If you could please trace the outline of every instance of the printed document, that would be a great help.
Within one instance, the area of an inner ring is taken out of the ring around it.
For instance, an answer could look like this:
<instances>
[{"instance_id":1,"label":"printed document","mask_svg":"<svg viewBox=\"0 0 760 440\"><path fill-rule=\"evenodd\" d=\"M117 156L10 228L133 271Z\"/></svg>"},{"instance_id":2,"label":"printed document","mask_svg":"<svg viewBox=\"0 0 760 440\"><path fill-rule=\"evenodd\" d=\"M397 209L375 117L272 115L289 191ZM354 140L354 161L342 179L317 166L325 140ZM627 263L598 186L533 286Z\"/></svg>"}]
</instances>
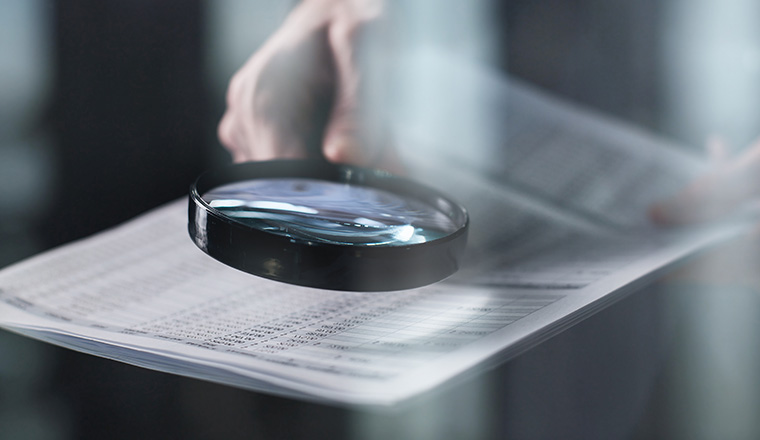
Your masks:
<instances>
[{"instance_id":1,"label":"printed document","mask_svg":"<svg viewBox=\"0 0 760 440\"><path fill-rule=\"evenodd\" d=\"M515 80L434 57L421 61L440 65L453 79L479 85L472 96L451 98L477 101L490 128L464 147L460 136L435 123L451 116L443 114L419 123L395 121L394 132L410 146L404 157L414 177L447 193L467 207L472 217L466 262L459 272L443 282L413 290L373 293L341 292L299 287L254 277L221 264L200 251L187 236L187 201L177 200L118 227L44 253L0 270L0 327L72 349L140 366L253 390L329 403L371 405L392 405L431 390L462 375L505 360L537 344L650 281L683 258L732 236L742 227L735 225L706 230L662 231L649 224L645 215L648 204L684 185L704 168L700 160L654 136L556 99Z\"/></svg>"}]
</instances>

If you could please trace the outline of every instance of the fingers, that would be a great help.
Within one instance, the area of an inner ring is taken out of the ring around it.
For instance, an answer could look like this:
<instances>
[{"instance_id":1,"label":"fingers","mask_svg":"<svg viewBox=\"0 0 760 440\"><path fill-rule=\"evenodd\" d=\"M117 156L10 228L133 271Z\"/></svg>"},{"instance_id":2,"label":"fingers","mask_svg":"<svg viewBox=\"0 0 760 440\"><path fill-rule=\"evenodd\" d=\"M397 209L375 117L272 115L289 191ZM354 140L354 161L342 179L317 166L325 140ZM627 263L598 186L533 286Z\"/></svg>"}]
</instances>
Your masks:
<instances>
[{"instance_id":1,"label":"fingers","mask_svg":"<svg viewBox=\"0 0 760 440\"><path fill-rule=\"evenodd\" d=\"M317 28L310 34L303 36L301 41L288 40L288 45L271 50L266 47L253 56L231 80L227 96L227 109L220 122L217 130L220 141L231 153L235 161L266 160L277 158L293 158L320 155L321 143L333 103L335 92L335 71L327 41L326 28Z\"/></svg>"},{"instance_id":2,"label":"fingers","mask_svg":"<svg viewBox=\"0 0 760 440\"><path fill-rule=\"evenodd\" d=\"M285 23L233 78L228 89L227 109L218 126L218 137L236 162L278 158L323 157L330 161L368 166L379 166L395 171L402 169L395 151L386 141L366 142L359 104L360 73L356 60L357 40L364 24L378 17L383 9L381 0L320 0L304 2L289 16Z\"/></svg>"},{"instance_id":3,"label":"fingers","mask_svg":"<svg viewBox=\"0 0 760 440\"><path fill-rule=\"evenodd\" d=\"M726 196L724 189L725 174L720 171L703 177L690 184L675 196L655 204L650 209L650 217L656 224L673 226L706 222L717 219L735 207L736 201Z\"/></svg>"},{"instance_id":4,"label":"fingers","mask_svg":"<svg viewBox=\"0 0 760 440\"><path fill-rule=\"evenodd\" d=\"M726 144L718 138L712 138L707 145L708 152L716 167L712 171L696 180L673 197L653 205L650 210L650 216L655 223L666 225L677 225L698 223L712 221L730 214L760 195L760 141L756 141L742 153L735 157L730 157Z\"/></svg>"},{"instance_id":5,"label":"fingers","mask_svg":"<svg viewBox=\"0 0 760 440\"><path fill-rule=\"evenodd\" d=\"M240 139L236 129L235 118L234 114L228 110L223 116L218 126L217 133L219 139L222 144L230 153L234 162L242 162L246 160L245 154L241 146L246 144L245 139Z\"/></svg>"},{"instance_id":6,"label":"fingers","mask_svg":"<svg viewBox=\"0 0 760 440\"><path fill-rule=\"evenodd\" d=\"M350 164L385 170L395 174L404 174L404 169L393 140L386 134L390 131L382 126L380 122L374 121L376 125L374 131L366 127L361 127L359 111L356 107L336 109L325 136L323 152L326 159L331 162Z\"/></svg>"},{"instance_id":7,"label":"fingers","mask_svg":"<svg viewBox=\"0 0 760 440\"><path fill-rule=\"evenodd\" d=\"M261 104L241 108L231 107L226 111L218 126L218 136L222 144L228 149L234 162L241 162L255 160L268 160L278 158L292 158L305 156L303 145L300 139L295 138L287 128L288 122L272 118L273 110L263 111L262 107L266 104ZM265 97L258 96L252 100L266 101Z\"/></svg>"},{"instance_id":8,"label":"fingers","mask_svg":"<svg viewBox=\"0 0 760 440\"><path fill-rule=\"evenodd\" d=\"M344 163L383 169L396 173L404 172L393 142L388 141L380 118L374 117L369 111L374 109L361 108L363 104L359 95L362 87L362 73L357 62L357 49L367 24L377 19L382 11L382 1L345 2L345 7L339 10L335 20L331 22L328 34L329 42L335 61L337 79L336 100L328 126L325 133L323 151L325 158L331 162Z\"/></svg>"}]
</instances>

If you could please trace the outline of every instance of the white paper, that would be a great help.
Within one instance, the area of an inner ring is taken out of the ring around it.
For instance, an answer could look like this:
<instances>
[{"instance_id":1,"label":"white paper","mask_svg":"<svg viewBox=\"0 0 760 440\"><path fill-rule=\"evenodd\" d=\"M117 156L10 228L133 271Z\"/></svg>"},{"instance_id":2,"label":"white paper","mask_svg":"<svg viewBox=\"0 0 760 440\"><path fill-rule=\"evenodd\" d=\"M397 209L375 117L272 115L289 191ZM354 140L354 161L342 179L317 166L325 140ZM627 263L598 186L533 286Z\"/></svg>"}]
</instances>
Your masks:
<instances>
[{"instance_id":1,"label":"white paper","mask_svg":"<svg viewBox=\"0 0 760 440\"><path fill-rule=\"evenodd\" d=\"M117 228L43 254L0 271L0 325L11 330L85 352L151 368L257 390L313 400L354 404L389 405L407 399L486 364L506 359L560 331L656 276L679 259L735 233L735 227L673 235L656 232L640 218L623 216L628 204L623 198L601 203L597 200L551 197L559 178L552 169L542 178L541 160L516 168L494 162L492 171L476 172L481 165L430 157L422 147L410 163L417 175L451 193L468 207L472 217L470 246L466 266L449 280L417 290L377 293L336 292L292 286L251 276L220 264L197 249L186 233L186 202L178 201L151 212ZM549 143L533 143L530 155L548 158L572 148L574 136L605 141L604 147L639 169L648 169L658 158L669 161L671 176L652 180L651 171L631 173L630 180L611 189L619 193L630 187L677 185L698 167L689 159L663 150L662 145L631 130L550 101L518 84L510 86L503 81L492 85L491 100L504 90L527 113L525 125L541 132L544 122L568 119L555 127L568 132ZM585 160L565 160L565 165L582 169L600 167ZM649 142L646 153L628 147L644 138ZM611 178L602 173L595 180Z\"/></svg>"}]
</instances>

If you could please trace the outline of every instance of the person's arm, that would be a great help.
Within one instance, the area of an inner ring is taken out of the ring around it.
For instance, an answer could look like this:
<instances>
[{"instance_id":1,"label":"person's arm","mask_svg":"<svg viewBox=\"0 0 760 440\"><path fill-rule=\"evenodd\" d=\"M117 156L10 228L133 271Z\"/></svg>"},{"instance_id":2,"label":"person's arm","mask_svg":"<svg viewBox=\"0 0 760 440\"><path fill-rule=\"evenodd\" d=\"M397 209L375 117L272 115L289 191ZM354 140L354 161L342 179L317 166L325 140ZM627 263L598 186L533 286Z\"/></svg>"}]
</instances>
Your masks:
<instances>
[{"instance_id":1,"label":"person's arm","mask_svg":"<svg viewBox=\"0 0 760 440\"><path fill-rule=\"evenodd\" d=\"M231 153L236 162L282 158L301 158L322 155L330 161L393 168L397 165L393 149L386 147L373 152L370 145L360 142L358 138L358 92L361 82L361 76L356 62L357 34L365 24L378 18L382 11L382 2L378 0L303 0L291 13L283 24L231 79L227 95L227 109L218 127L218 135L221 142Z\"/></svg>"}]
</instances>

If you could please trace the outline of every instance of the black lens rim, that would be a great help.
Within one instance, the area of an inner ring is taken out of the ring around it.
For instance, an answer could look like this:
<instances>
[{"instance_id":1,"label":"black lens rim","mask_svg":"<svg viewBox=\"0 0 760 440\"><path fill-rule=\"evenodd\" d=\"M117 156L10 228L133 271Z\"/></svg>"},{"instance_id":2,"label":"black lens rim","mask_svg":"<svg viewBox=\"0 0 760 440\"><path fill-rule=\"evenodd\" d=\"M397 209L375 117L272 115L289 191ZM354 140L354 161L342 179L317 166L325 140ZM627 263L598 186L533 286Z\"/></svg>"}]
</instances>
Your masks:
<instances>
[{"instance_id":1,"label":"black lens rim","mask_svg":"<svg viewBox=\"0 0 760 440\"><path fill-rule=\"evenodd\" d=\"M323 289L349 291L390 291L414 288L440 281L457 271L465 250L470 219L465 208L432 188L383 171L310 159L295 159L243 163L204 173L191 186L189 195L188 230L191 238L198 247L212 257L232 267L257 276L292 284ZM373 187L429 203L444 212L459 228L448 236L422 243L398 246L359 246L306 241L264 231L237 221L209 205L201 196L208 191L219 186L243 180L279 177L293 177L308 178Z\"/></svg>"}]
</instances>

